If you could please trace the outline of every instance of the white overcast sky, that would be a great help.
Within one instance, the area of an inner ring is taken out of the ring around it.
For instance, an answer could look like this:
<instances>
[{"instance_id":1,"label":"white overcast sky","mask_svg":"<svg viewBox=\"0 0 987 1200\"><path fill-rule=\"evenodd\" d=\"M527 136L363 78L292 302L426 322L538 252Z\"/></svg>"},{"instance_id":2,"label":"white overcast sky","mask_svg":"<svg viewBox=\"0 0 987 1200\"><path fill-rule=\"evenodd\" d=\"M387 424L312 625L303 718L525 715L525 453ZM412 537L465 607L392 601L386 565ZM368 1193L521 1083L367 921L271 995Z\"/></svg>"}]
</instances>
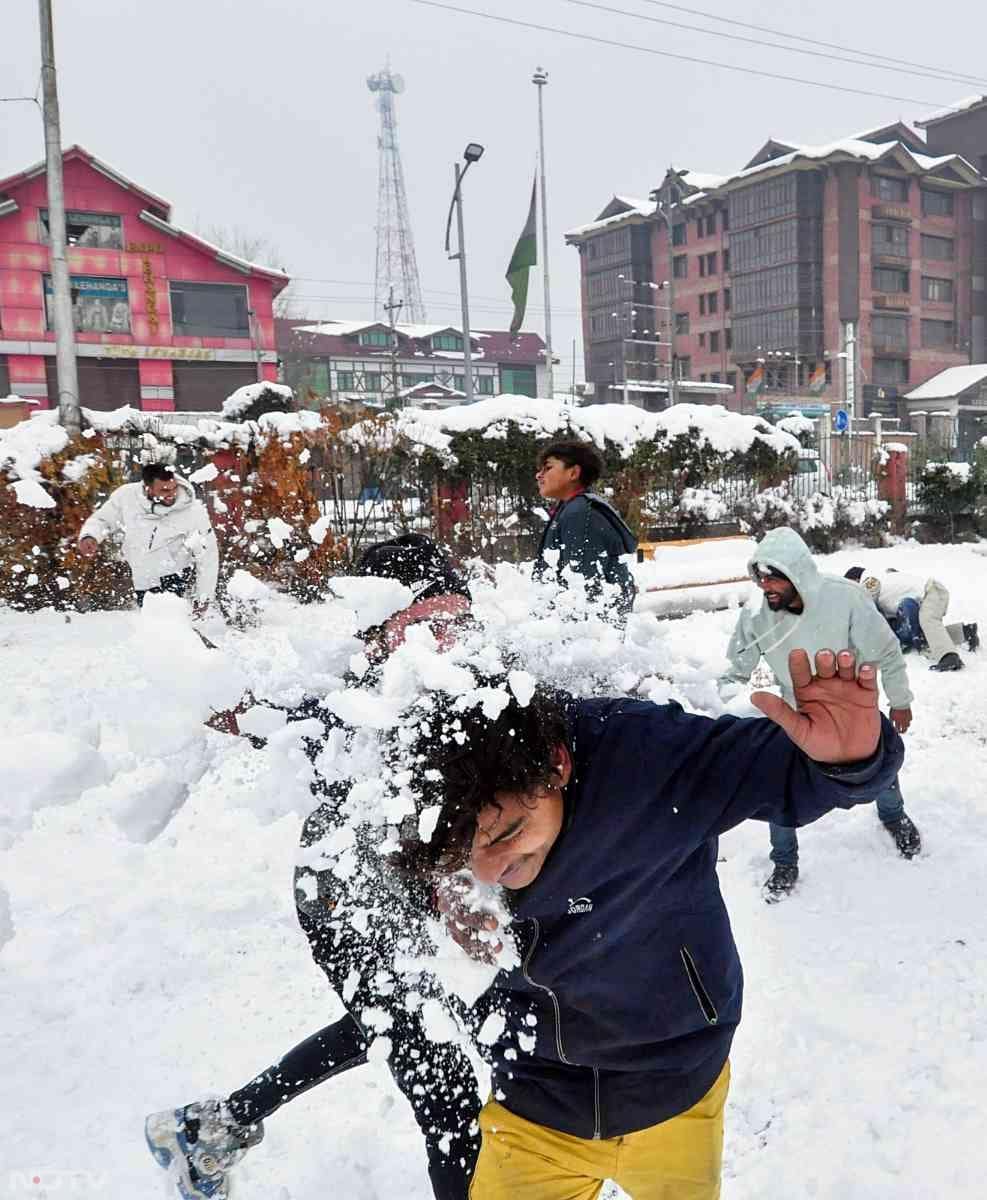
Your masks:
<instances>
[{"instance_id":1,"label":"white overcast sky","mask_svg":"<svg viewBox=\"0 0 987 1200\"><path fill-rule=\"evenodd\" d=\"M740 166L768 136L816 144L900 117L909 119L987 87L987 5L966 0L831 0L826 5L798 6L768 1L694 0L696 9L980 78L982 85L849 65L671 28L558 0L449 0L456 5L656 49L896 95L903 100L868 99L644 54L419 6L409 0L172 0L158 7L127 0L54 1L63 144L78 143L173 203L177 224L238 227L269 238L300 285L316 316L367 317L372 311L377 177L376 112L365 79L389 58L408 86L398 101L399 133L422 285L430 320L459 322L457 265L444 257L442 243L454 161L471 139L486 145L486 157L471 170L465 191L473 326L506 326L510 312L504 272L525 215L536 150L536 93L529 77L539 64L551 75L545 98L554 333L562 384L568 384L579 308L578 258L563 242L564 230L593 219L614 192L645 197L669 164L722 173ZM35 0L2 0L0 96L34 93L40 63ZM0 174L10 174L44 155L40 116L31 104L1 104ZM759 35L642 0L608 0L613 8L759 39ZM527 328L542 328L541 277L533 277Z\"/></svg>"}]
</instances>

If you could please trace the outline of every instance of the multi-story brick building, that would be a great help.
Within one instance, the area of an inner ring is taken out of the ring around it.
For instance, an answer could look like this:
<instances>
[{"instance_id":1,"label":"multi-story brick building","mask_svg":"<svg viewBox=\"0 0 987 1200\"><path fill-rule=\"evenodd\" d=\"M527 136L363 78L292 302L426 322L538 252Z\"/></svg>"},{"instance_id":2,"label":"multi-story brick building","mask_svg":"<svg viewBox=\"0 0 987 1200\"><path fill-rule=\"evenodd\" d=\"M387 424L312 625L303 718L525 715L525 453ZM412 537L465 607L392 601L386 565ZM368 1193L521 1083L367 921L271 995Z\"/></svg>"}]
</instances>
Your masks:
<instances>
[{"instance_id":1,"label":"multi-story brick building","mask_svg":"<svg viewBox=\"0 0 987 1200\"><path fill-rule=\"evenodd\" d=\"M615 309L618 336L652 340L656 377L667 380L673 367L677 379L729 385L732 407L823 408L853 396L858 414L876 406L889 410L898 396L947 367L987 358L984 330L976 312L984 281L977 265L986 236L987 179L967 160L953 151L931 155L923 139L905 124L896 124L825 146L809 147L769 140L742 170L724 178L670 170L647 206L627 207L567 236L582 255L587 378L601 389L611 384L595 355L610 348L593 326L591 301L599 254L592 248L628 225L650 229L651 283L661 288L651 325L641 325L640 287Z\"/></svg>"},{"instance_id":2,"label":"multi-story brick building","mask_svg":"<svg viewBox=\"0 0 987 1200\"><path fill-rule=\"evenodd\" d=\"M465 397L464 339L461 331L453 326L397 324L393 332L387 323L369 320L311 322L303 319L277 321L277 341L285 380L313 404L325 399L374 405L425 403L445 407L461 403ZM470 341L474 394L477 399L507 393L534 397L546 394L546 350L544 340L535 333L472 329Z\"/></svg>"},{"instance_id":3,"label":"multi-story brick building","mask_svg":"<svg viewBox=\"0 0 987 1200\"><path fill-rule=\"evenodd\" d=\"M80 397L83 407L106 410L125 405L152 411L215 411L229 393L244 384L278 378L272 300L288 283L287 275L243 260L172 224L170 205L76 145L62 153ZM50 317L51 288L47 226L47 186L43 162L0 182L0 397L12 392L45 406L57 404L54 334Z\"/></svg>"}]
</instances>

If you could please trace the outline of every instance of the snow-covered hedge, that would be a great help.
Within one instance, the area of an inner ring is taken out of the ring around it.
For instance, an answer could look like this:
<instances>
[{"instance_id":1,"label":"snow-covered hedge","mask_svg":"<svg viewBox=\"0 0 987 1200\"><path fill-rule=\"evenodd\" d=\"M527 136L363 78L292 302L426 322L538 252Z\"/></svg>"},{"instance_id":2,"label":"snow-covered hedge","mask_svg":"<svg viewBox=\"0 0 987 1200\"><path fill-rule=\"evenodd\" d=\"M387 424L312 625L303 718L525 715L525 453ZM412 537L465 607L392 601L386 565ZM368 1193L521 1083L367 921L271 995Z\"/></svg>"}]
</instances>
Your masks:
<instances>
[{"instance_id":1,"label":"snow-covered hedge","mask_svg":"<svg viewBox=\"0 0 987 1200\"><path fill-rule=\"evenodd\" d=\"M812 549L825 553L833 552L850 539L870 546L882 546L890 528L891 506L887 501L876 499L863 499L836 487L831 496L816 492L804 496L787 484L760 492L740 503L737 512L742 528L758 539L775 527L786 526L799 532Z\"/></svg>"}]
</instances>

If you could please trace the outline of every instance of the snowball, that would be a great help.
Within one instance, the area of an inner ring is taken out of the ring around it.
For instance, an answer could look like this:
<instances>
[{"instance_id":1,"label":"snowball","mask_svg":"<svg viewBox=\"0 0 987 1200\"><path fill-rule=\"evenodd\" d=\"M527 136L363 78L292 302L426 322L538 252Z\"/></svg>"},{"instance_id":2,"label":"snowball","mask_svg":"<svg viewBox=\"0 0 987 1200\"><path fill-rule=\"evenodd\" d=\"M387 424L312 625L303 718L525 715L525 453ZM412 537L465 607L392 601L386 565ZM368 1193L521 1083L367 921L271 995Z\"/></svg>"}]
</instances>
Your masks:
<instances>
[{"instance_id":1,"label":"snowball","mask_svg":"<svg viewBox=\"0 0 987 1200\"><path fill-rule=\"evenodd\" d=\"M527 707L535 691L536 681L527 671L519 670L511 670L508 676L508 682L511 690L521 707Z\"/></svg>"},{"instance_id":2,"label":"snowball","mask_svg":"<svg viewBox=\"0 0 987 1200\"><path fill-rule=\"evenodd\" d=\"M269 536L271 541L276 549L282 549L286 541L290 539L293 533L292 526L285 522L279 517L270 517L266 522Z\"/></svg>"},{"instance_id":3,"label":"snowball","mask_svg":"<svg viewBox=\"0 0 987 1200\"><path fill-rule=\"evenodd\" d=\"M189 482L195 484L209 482L215 479L219 476L219 471L214 462L209 462L189 476Z\"/></svg>"}]
</instances>

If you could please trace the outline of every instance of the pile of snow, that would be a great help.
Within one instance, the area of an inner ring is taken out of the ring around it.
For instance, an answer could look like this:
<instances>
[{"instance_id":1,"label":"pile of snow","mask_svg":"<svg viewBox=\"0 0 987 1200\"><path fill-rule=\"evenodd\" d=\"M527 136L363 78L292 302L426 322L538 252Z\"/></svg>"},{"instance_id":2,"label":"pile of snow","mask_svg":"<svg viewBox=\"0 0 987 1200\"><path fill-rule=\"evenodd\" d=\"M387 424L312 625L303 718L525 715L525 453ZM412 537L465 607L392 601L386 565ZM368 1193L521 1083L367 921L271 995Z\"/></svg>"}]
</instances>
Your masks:
<instances>
[{"instance_id":1,"label":"pile of snow","mask_svg":"<svg viewBox=\"0 0 987 1200\"><path fill-rule=\"evenodd\" d=\"M44 459L65 450L69 440L67 432L58 423L58 410L46 410L8 429L0 429L0 474L7 476L19 502L33 507L48 508L54 506L54 501L41 485L41 477L38 467Z\"/></svg>"},{"instance_id":2,"label":"pile of snow","mask_svg":"<svg viewBox=\"0 0 987 1200\"><path fill-rule=\"evenodd\" d=\"M814 421L800 413L793 413L777 421L776 428L791 434L797 438L803 435L814 435L816 431L816 425Z\"/></svg>"},{"instance_id":3,"label":"pile of snow","mask_svg":"<svg viewBox=\"0 0 987 1200\"><path fill-rule=\"evenodd\" d=\"M82 409L87 421L96 431L111 434L127 433L140 434L162 442L182 444L199 444L216 449L231 447L246 447L270 437L285 439L296 433L314 433L322 424L319 414L306 410L295 412L275 412L264 414L256 421L236 421L202 417L186 422L162 421L159 415L125 406L108 412Z\"/></svg>"},{"instance_id":4,"label":"pile of snow","mask_svg":"<svg viewBox=\"0 0 987 1200\"><path fill-rule=\"evenodd\" d=\"M272 394L287 410L294 402L294 391L286 385L269 382L259 382L241 387L225 399L221 407L222 416L231 421L242 419L245 413L265 394Z\"/></svg>"}]
</instances>

